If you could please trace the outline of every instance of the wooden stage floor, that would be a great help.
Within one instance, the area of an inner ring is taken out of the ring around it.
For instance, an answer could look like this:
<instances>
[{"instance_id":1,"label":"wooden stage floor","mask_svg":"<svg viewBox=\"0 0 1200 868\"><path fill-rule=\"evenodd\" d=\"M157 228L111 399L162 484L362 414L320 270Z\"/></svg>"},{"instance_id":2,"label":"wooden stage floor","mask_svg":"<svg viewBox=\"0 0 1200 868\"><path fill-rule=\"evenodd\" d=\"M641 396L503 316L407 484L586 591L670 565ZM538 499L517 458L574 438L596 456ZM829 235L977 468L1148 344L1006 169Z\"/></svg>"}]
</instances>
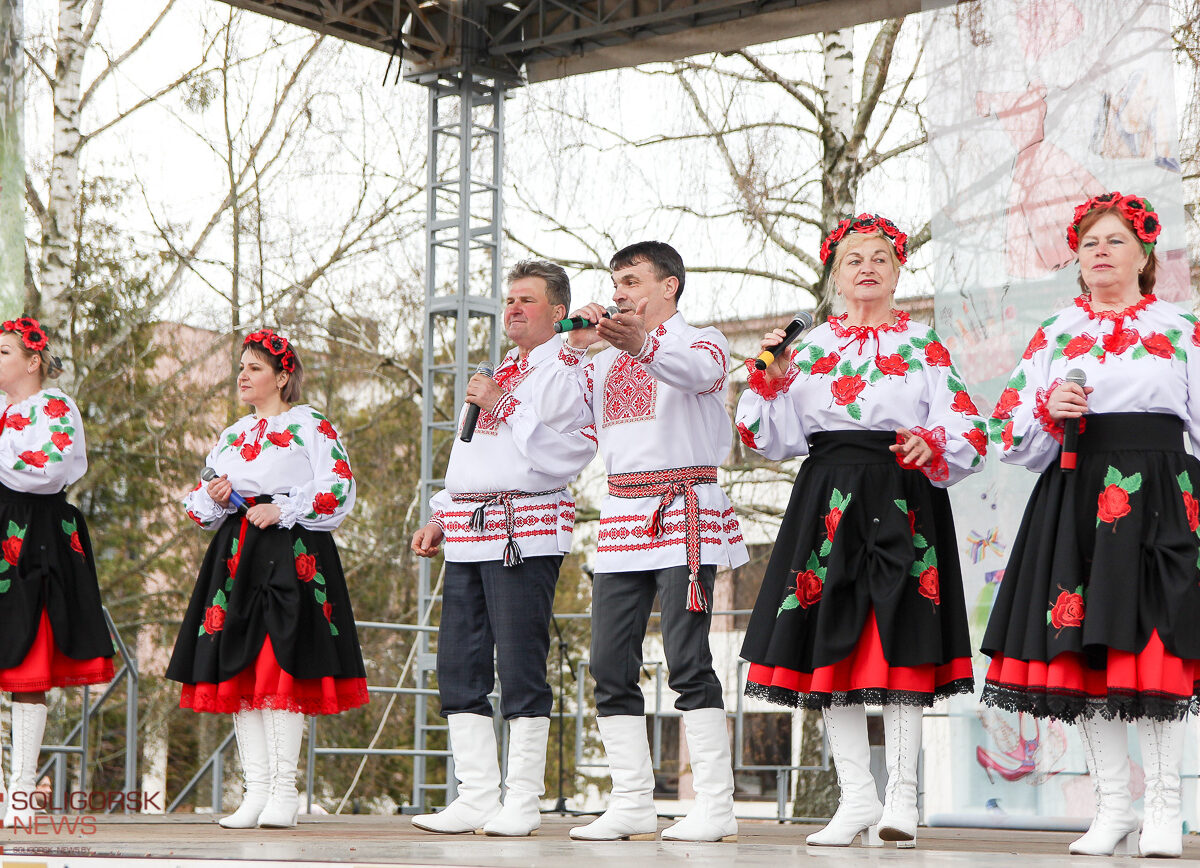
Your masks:
<instances>
[{"instance_id":1,"label":"wooden stage floor","mask_svg":"<svg viewBox=\"0 0 1200 868\"><path fill-rule=\"evenodd\" d=\"M1071 857L1066 848L1074 833L963 829L955 828L921 829L917 849L872 848L818 849L805 847L803 837L817 827L743 820L737 844L686 844L670 842L573 842L566 833L580 821L549 814L536 838L504 839L470 835L437 836L414 829L408 817L360 816L303 818L293 830L223 830L206 815L169 816L97 816L91 833L60 830L36 835L6 830L0 832L0 868L117 866L248 866L287 863L350 865L462 866L472 868L508 868L512 866L569 866L575 868L637 868L656 864L688 867L812 865L815 858L831 865L965 866L1093 866L1105 864L1092 857ZM1184 860L1174 864L1200 863L1200 836L1185 836Z\"/></svg>"}]
</instances>

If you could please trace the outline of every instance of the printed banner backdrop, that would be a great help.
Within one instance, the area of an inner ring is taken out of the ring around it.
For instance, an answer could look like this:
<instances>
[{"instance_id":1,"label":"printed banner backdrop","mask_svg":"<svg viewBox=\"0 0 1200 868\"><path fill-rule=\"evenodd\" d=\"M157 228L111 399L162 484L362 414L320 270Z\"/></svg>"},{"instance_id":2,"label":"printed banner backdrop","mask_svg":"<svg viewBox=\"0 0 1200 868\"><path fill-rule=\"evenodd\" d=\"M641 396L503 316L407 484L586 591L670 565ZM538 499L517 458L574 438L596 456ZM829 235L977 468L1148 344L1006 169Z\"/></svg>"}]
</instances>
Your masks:
<instances>
[{"instance_id":1,"label":"printed banner backdrop","mask_svg":"<svg viewBox=\"0 0 1200 868\"><path fill-rule=\"evenodd\" d=\"M985 0L941 9L926 16L932 253L937 328L981 411L992 406L1038 324L1078 295L1078 269L1064 236L1075 206L1094 194L1112 190L1148 197L1160 215L1164 229L1158 243L1158 296L1192 309L1173 95L1169 5L1151 0ZM976 695L950 704L948 725L926 728L947 740L939 760L926 747L926 817L971 811L1002 823L1005 816L1086 817L1092 813L1092 791L1075 728L980 707ZM974 647L978 648L1035 473L1002 464L993 448L986 470L951 488ZM1185 818L1195 827L1194 781L1185 782ZM976 689L981 689L988 659L976 653ZM1195 749L1189 741L1184 772L1195 772ZM1141 765L1134 768L1134 792L1141 796ZM1131 747L1136 745L1136 729L1130 726Z\"/></svg>"},{"instance_id":2,"label":"printed banner backdrop","mask_svg":"<svg viewBox=\"0 0 1200 868\"><path fill-rule=\"evenodd\" d=\"M21 44L22 0L0 0L0 311L9 316L22 312L24 298L24 274L25 256L23 208L25 181L23 153L23 57Z\"/></svg>"}]
</instances>

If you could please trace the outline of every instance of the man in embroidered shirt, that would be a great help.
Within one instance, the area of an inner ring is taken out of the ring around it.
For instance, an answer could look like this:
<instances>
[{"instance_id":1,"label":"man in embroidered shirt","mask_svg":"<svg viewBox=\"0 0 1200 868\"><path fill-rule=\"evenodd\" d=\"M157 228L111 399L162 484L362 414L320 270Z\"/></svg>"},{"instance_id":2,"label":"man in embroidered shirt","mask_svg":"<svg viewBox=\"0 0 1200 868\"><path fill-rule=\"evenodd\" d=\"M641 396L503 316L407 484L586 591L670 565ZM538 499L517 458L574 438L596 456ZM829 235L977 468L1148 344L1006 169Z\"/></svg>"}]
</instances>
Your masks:
<instances>
[{"instance_id":1,"label":"man in embroidered shirt","mask_svg":"<svg viewBox=\"0 0 1200 868\"><path fill-rule=\"evenodd\" d=\"M537 414L548 424L564 432L595 424L608 475L609 492L602 505L592 597L592 663L599 727L611 768L612 792L608 809L596 822L570 831L573 838L592 840L653 838L657 828L652 773L638 673L642 662L642 643L656 592L660 598L662 636L672 689L683 714L697 800L686 818L663 832L663 839L710 841L735 839L732 769L721 685L713 669L708 639L716 565L738 566L749 559L730 502L717 484L717 466L728 455L733 434L724 401L728 359L727 341L716 328L691 328L676 309L686 276L682 259L671 246L651 240L619 250L610 263L617 314L605 320L602 306L592 303L574 313L598 325L570 332L555 365L552 386L537 395ZM611 345L588 363L583 360L587 347L604 339Z\"/></svg>"},{"instance_id":2,"label":"man in embroidered shirt","mask_svg":"<svg viewBox=\"0 0 1200 868\"><path fill-rule=\"evenodd\" d=\"M532 410L533 396L546 385L558 351L552 326L570 307L570 283L563 268L545 261L524 261L510 270L503 319L506 334L515 345L491 377L476 373L468 384L466 401L482 408L471 443L454 440L446 475L446 489L432 498L432 520L414 535L411 549L421 557L433 557L445 542L446 562L437 663L441 713L447 718L459 795L443 812L414 817L414 826L434 832L459 833L480 830L499 836L526 836L540 827L540 809L552 692L546 681L546 663L555 586L563 555L570 549L575 507L567 485L596 454L592 428L562 434L541 423ZM493 654L501 683L501 711L510 728L506 797L501 810L499 765L489 694L493 686Z\"/></svg>"}]
</instances>

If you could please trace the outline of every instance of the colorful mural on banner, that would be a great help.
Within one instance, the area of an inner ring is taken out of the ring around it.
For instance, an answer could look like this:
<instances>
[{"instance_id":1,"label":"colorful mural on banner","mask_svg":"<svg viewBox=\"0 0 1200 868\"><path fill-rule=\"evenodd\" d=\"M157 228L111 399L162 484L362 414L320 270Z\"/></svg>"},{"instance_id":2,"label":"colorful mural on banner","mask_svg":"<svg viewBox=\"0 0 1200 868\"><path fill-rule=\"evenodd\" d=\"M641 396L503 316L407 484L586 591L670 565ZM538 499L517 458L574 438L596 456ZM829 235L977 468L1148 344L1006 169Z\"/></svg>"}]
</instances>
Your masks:
<instances>
[{"instance_id":1,"label":"colorful mural on banner","mask_svg":"<svg viewBox=\"0 0 1200 868\"><path fill-rule=\"evenodd\" d=\"M24 280L25 250L23 206L25 184L23 149L23 75L24 63L21 42L22 0L0 0L0 314L12 315L22 311L24 299Z\"/></svg>"},{"instance_id":2,"label":"colorful mural on banner","mask_svg":"<svg viewBox=\"0 0 1200 868\"><path fill-rule=\"evenodd\" d=\"M1075 206L1090 196L1111 190L1147 196L1162 217L1157 295L1192 308L1184 229L1183 192L1177 150L1168 3L1131 0L987 0L939 9L928 15L926 57L929 85L931 240L937 328L980 407L993 405L1038 323L1078 295L1078 269L1064 236ZM932 734L947 740L938 757L926 749L926 813L976 811L1001 824L1005 815L1090 816L1093 798L1075 728L980 707L975 699L963 698L951 704L948 726L933 725ZM977 649L1035 474L1002 464L994 452L985 471L952 488L973 641ZM1196 825L1195 786L1185 786L1185 818ZM976 684L981 688L988 661L976 657ZM1184 772L1195 772L1195 746L1189 745ZM1135 791L1142 775L1134 769Z\"/></svg>"}]
</instances>

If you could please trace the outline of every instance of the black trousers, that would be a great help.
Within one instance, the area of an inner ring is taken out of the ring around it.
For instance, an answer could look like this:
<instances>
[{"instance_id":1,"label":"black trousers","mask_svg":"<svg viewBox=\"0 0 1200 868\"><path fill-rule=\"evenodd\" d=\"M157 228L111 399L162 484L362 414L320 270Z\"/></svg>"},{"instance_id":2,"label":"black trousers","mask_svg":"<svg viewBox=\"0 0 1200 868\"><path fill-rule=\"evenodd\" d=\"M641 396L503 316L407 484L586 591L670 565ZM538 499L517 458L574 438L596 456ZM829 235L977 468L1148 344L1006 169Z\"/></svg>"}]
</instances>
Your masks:
<instances>
[{"instance_id":1,"label":"black trousers","mask_svg":"<svg viewBox=\"0 0 1200 868\"><path fill-rule=\"evenodd\" d=\"M674 706L682 711L704 708L723 708L722 686L713 668L709 639L711 612L692 612L685 610L690 575L686 566L650 570L595 574L592 592L592 623L591 670L595 683L595 698L598 716L645 714L644 698L638 683L643 660L642 646L656 593L660 600L662 633L670 688L680 695ZM712 601L716 566L702 565L699 575L708 599Z\"/></svg>"},{"instance_id":2,"label":"black trousers","mask_svg":"<svg viewBox=\"0 0 1200 868\"><path fill-rule=\"evenodd\" d=\"M550 619L562 555L526 558L522 564L506 568L501 561L471 562L446 562L441 621L438 637L437 667L442 717L460 712L492 716L492 708L487 698L494 686L494 672L498 672L501 686L501 715L506 719L550 716L553 703L552 691L546 679Z\"/></svg>"}]
</instances>

